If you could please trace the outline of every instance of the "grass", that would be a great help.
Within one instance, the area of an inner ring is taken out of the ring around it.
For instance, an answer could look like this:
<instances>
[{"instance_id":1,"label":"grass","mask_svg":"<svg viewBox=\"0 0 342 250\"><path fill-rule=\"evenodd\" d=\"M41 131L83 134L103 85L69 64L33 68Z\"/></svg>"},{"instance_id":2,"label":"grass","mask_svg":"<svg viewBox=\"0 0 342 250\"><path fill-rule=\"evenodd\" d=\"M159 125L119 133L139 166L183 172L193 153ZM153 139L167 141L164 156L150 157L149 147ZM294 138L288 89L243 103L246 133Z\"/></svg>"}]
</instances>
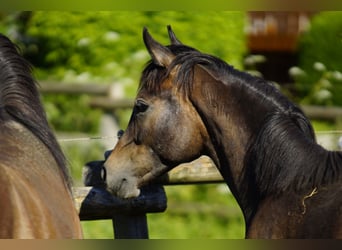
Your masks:
<instances>
[{"instance_id":1,"label":"grass","mask_svg":"<svg viewBox=\"0 0 342 250\"><path fill-rule=\"evenodd\" d=\"M111 220L98 220L94 221L82 221L81 223L83 231L84 238L87 239L113 239L114 237L112 222Z\"/></svg>"}]
</instances>

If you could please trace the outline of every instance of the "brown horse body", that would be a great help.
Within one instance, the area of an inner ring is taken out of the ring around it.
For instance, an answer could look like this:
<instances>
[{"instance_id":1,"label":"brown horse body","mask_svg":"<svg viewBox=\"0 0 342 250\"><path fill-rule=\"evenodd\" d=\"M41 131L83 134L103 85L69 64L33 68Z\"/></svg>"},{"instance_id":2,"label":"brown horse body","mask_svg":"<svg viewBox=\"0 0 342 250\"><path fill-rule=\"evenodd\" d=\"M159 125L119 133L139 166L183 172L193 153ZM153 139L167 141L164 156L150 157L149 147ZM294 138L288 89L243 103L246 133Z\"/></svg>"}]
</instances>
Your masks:
<instances>
[{"instance_id":1,"label":"brown horse body","mask_svg":"<svg viewBox=\"0 0 342 250\"><path fill-rule=\"evenodd\" d=\"M105 163L107 171L107 187L109 191L121 197L128 198L139 195L139 188L179 164L193 160L203 154L210 156L230 188L241 208L246 222L246 237L253 238L342 238L342 210L341 185L342 153L328 151L316 144L313 130L309 122L300 109L281 94L275 87L263 80L237 71L219 59L181 44L169 28L169 34L172 44L166 47L158 43L144 29L144 42L152 58L142 74L140 86L132 116L126 131Z\"/></svg>"},{"instance_id":2,"label":"brown horse body","mask_svg":"<svg viewBox=\"0 0 342 250\"><path fill-rule=\"evenodd\" d=\"M79 218L74 205L64 157L47 123L39 98L35 83L30 74L30 67L18 53L14 45L5 36L0 36L0 96L0 117L1 121L0 128L0 210L0 238L82 238L82 233Z\"/></svg>"}]
</instances>

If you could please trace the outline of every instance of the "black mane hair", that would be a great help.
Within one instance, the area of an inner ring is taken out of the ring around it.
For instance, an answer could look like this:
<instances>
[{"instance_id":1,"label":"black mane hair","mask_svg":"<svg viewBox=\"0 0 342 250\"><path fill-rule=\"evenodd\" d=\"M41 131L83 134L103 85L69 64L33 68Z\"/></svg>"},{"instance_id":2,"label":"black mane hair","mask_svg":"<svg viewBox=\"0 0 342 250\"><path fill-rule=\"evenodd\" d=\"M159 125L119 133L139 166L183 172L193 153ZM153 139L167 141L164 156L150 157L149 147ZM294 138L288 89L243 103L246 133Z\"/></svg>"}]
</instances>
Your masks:
<instances>
[{"instance_id":1,"label":"black mane hair","mask_svg":"<svg viewBox=\"0 0 342 250\"><path fill-rule=\"evenodd\" d=\"M152 92L159 92L161 84L169 75L172 70L177 66L177 73L174 79L175 87L186 96L192 90L194 75L194 66L200 65L207 69L215 79L220 81L224 84L237 84L240 88L247 89L250 95L255 96L254 100L274 107L272 111L267 114L261 127L251 140L245 159L244 176L241 178L247 178L249 185L258 186L259 195L273 194L277 195L287 190L297 190L314 188L341 179L341 172L342 154L338 152L330 152L324 149L316 143L314 131L310 122L301 110L278 90L274 85L260 78L237 70L220 59L210 55L204 54L193 48L183 45L171 45L167 47L176 56L168 68L161 67L150 61L144 70L141 79L139 89L144 88Z\"/></svg>"},{"instance_id":2,"label":"black mane hair","mask_svg":"<svg viewBox=\"0 0 342 250\"><path fill-rule=\"evenodd\" d=\"M23 125L44 143L51 153L59 166L69 187L71 186L69 173L66 164L66 160L58 143L47 122L46 115L41 102L36 82L32 76L32 67L19 53L19 49L5 36L0 33L0 120L11 119Z\"/></svg>"},{"instance_id":3,"label":"black mane hair","mask_svg":"<svg viewBox=\"0 0 342 250\"><path fill-rule=\"evenodd\" d=\"M288 114L281 112L277 112L267 118L260 131L251 145L247 154L245 161L245 171L250 183L255 183L261 196L270 195L278 195L288 191L299 191L312 190L328 184L333 183L341 179L342 159L342 153L326 150L316 143L312 135L312 129L310 124L305 117L299 114Z\"/></svg>"},{"instance_id":4,"label":"black mane hair","mask_svg":"<svg viewBox=\"0 0 342 250\"><path fill-rule=\"evenodd\" d=\"M193 86L194 68L196 65L200 65L210 72L215 79L220 81L224 84L234 83L239 85L243 88L246 88L257 96L258 100L271 102L279 110L286 111L290 111L297 113L302 113L302 111L294 104L287 99L272 83L268 82L263 79L238 70L217 57L203 53L191 47L184 45L169 45L168 47L175 57L171 64L167 68L157 65L151 60L147 65L143 71L140 81L139 89L145 88L149 91L154 92L159 91L161 83L167 78L172 70L177 67L177 73L174 79L174 83L177 89L187 96L189 94Z\"/></svg>"}]
</instances>

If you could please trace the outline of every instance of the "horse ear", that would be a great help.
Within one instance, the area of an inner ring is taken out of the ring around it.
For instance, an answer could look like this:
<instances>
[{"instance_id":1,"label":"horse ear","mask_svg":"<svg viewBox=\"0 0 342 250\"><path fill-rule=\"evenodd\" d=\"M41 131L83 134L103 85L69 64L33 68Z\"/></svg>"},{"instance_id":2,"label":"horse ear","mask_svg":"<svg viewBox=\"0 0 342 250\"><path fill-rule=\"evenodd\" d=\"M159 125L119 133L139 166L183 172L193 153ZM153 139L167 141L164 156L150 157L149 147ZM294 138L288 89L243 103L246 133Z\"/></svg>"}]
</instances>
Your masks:
<instances>
[{"instance_id":1,"label":"horse ear","mask_svg":"<svg viewBox=\"0 0 342 250\"><path fill-rule=\"evenodd\" d=\"M146 27L144 27L143 32L143 39L146 47L148 51L151 56L154 63L160 66L166 67L170 65L170 64L174 58L174 56L172 52L166 47L155 41L149 33Z\"/></svg>"},{"instance_id":2,"label":"horse ear","mask_svg":"<svg viewBox=\"0 0 342 250\"><path fill-rule=\"evenodd\" d=\"M170 25L167 26L167 27L170 41L172 45L182 45L182 43L178 40L173 31Z\"/></svg>"}]
</instances>

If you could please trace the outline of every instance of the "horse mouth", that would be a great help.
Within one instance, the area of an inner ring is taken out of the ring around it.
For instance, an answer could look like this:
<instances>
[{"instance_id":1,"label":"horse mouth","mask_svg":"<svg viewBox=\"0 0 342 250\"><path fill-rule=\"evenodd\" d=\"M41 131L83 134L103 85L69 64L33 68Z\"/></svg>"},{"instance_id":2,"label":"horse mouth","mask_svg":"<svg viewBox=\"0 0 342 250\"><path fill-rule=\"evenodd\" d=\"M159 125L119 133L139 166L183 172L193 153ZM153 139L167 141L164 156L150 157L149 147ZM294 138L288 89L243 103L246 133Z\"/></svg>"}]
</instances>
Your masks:
<instances>
[{"instance_id":1,"label":"horse mouth","mask_svg":"<svg viewBox=\"0 0 342 250\"><path fill-rule=\"evenodd\" d=\"M112 180L107 174L107 179L106 183L107 189L110 193L117 197L125 199L134 198L138 197L140 194L140 187L145 186L154 181L165 172L167 171L166 165L161 171L150 172L141 177L125 176L121 176L120 178L117 174L114 179L113 177Z\"/></svg>"},{"instance_id":2,"label":"horse mouth","mask_svg":"<svg viewBox=\"0 0 342 250\"><path fill-rule=\"evenodd\" d=\"M122 179L115 181L110 182L112 183L107 183L107 190L115 196L124 199L137 198L140 194L140 189L137 185L136 178L120 178Z\"/></svg>"}]
</instances>

